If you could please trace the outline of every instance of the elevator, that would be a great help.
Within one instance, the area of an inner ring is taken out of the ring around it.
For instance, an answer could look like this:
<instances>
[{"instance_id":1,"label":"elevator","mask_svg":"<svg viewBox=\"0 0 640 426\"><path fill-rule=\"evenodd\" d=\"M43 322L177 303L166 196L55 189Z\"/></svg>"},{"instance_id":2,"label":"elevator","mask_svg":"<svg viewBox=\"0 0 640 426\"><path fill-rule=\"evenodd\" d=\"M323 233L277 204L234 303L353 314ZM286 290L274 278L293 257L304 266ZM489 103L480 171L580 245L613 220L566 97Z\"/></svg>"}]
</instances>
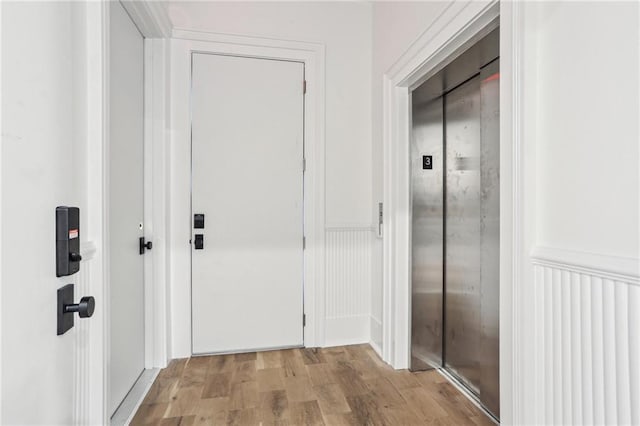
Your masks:
<instances>
[{"instance_id":1,"label":"elevator","mask_svg":"<svg viewBox=\"0 0 640 426\"><path fill-rule=\"evenodd\" d=\"M411 183L412 215L412 250L411 257L412 281L411 370L442 369L468 390L490 413L499 419L499 212L500 208L499 177L500 142L499 137L499 30L497 27L412 91Z\"/></svg>"}]
</instances>

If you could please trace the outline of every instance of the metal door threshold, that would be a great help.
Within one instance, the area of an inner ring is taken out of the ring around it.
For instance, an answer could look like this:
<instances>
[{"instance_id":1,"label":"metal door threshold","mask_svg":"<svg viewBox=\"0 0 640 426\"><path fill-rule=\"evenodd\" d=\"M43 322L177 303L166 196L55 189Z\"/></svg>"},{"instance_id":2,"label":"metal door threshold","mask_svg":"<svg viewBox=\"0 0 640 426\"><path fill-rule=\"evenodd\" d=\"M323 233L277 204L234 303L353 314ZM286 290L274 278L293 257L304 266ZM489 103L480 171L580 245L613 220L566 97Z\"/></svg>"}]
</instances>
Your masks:
<instances>
[{"instance_id":1,"label":"metal door threshold","mask_svg":"<svg viewBox=\"0 0 640 426\"><path fill-rule=\"evenodd\" d=\"M486 415L497 425L501 424L500 423L499 419L488 410L482 403L479 398L477 394L470 389L466 384L453 373L445 367L440 367L435 369L444 377L477 407Z\"/></svg>"},{"instance_id":2,"label":"metal door threshold","mask_svg":"<svg viewBox=\"0 0 640 426\"><path fill-rule=\"evenodd\" d=\"M148 392L154 382L160 371L159 367L150 369L145 369L140 375L121 403L116 410L110 420L110 426L122 426L127 425L130 423Z\"/></svg>"},{"instance_id":3,"label":"metal door threshold","mask_svg":"<svg viewBox=\"0 0 640 426\"><path fill-rule=\"evenodd\" d=\"M252 349L232 350L216 352L192 353L192 357L208 356L237 354L257 352L264 352L280 350L295 349L303 349L306 347L303 345L295 345L293 346L283 346L260 348Z\"/></svg>"}]
</instances>

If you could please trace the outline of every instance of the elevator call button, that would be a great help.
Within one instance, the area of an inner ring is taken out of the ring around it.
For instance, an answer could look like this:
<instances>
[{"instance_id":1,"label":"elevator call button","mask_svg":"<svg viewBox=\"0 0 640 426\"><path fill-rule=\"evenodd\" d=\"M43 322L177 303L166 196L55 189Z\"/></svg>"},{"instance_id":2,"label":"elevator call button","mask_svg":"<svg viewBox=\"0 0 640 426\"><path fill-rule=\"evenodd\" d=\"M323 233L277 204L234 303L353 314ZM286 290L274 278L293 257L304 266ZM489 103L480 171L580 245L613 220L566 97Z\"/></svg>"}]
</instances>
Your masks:
<instances>
[{"instance_id":1,"label":"elevator call button","mask_svg":"<svg viewBox=\"0 0 640 426\"><path fill-rule=\"evenodd\" d=\"M426 170L427 169L432 169L432 156L430 155L423 155L422 160L422 168Z\"/></svg>"}]
</instances>

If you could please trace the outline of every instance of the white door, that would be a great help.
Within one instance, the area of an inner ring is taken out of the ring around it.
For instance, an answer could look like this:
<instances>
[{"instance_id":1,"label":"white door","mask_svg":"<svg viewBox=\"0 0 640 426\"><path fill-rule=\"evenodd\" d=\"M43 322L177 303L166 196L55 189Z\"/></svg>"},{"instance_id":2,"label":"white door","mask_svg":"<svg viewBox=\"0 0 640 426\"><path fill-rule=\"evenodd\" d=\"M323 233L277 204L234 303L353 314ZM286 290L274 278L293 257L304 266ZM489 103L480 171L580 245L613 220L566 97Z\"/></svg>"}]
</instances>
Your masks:
<instances>
[{"instance_id":1,"label":"white door","mask_svg":"<svg viewBox=\"0 0 640 426\"><path fill-rule=\"evenodd\" d=\"M303 345L303 91L304 69L303 63L194 53L192 63L192 213L204 215L204 228L192 228L192 350L194 354L254 350ZM200 237L204 246L198 248Z\"/></svg>"},{"instance_id":2,"label":"white door","mask_svg":"<svg viewBox=\"0 0 640 426\"><path fill-rule=\"evenodd\" d=\"M109 413L113 414L144 369L143 286L143 256L139 254L139 237L143 236L142 224L143 218L143 38L118 0L110 3L110 81L109 196L110 294L110 386Z\"/></svg>"}]
</instances>

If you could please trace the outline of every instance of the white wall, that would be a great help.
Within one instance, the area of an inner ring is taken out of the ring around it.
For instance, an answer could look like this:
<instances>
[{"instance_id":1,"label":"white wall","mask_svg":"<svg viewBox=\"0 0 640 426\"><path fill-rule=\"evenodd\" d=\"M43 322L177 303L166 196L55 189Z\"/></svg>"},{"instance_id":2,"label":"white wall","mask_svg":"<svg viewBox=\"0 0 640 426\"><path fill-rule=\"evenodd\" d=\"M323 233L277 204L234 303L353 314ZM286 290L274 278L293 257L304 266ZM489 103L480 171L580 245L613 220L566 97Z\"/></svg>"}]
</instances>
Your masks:
<instances>
[{"instance_id":1,"label":"white wall","mask_svg":"<svg viewBox=\"0 0 640 426\"><path fill-rule=\"evenodd\" d=\"M318 43L324 44L326 50L325 83L325 163L326 231L328 239L348 229L352 233L349 246L336 245L334 250L355 250L360 261L367 269L345 270L345 274L353 274L357 282L346 280L327 281L327 300L339 300L342 305L338 308L327 307L326 311L335 317L326 317L326 344L369 341L370 251L369 238L360 234L371 234L371 102L370 97L371 75L371 5L363 3L297 2L293 3L229 2L166 2L164 5L175 27L189 30ZM172 196L171 226L172 346L172 357L190 355L189 318L181 307L189 303L187 292L183 291L190 284L189 239L189 218L178 205L188 202L188 186L181 186ZM179 178L189 166L188 151L174 143L172 147L172 182ZM327 263L324 267L333 274L339 273L342 269L353 265ZM326 259L332 259L330 250L335 246L328 246ZM189 77L172 75L174 81Z\"/></svg>"},{"instance_id":2,"label":"white wall","mask_svg":"<svg viewBox=\"0 0 640 426\"><path fill-rule=\"evenodd\" d=\"M383 149L382 144L383 118L383 99L382 86L384 74L445 9L452 2L373 2L372 19L372 69L371 92L372 140L372 222L377 223L377 215L378 203L383 201ZM378 348L382 348L382 240L376 237L373 241L372 252L372 289L371 340Z\"/></svg>"},{"instance_id":3,"label":"white wall","mask_svg":"<svg viewBox=\"0 0 640 426\"><path fill-rule=\"evenodd\" d=\"M371 215L369 209L371 197L370 179L371 167L369 159L371 155L370 134L370 93L371 33L370 6L362 3L285 2L177 2L165 4L174 27L193 30L322 43L326 47L326 224L369 224Z\"/></svg>"},{"instance_id":4,"label":"white wall","mask_svg":"<svg viewBox=\"0 0 640 426\"><path fill-rule=\"evenodd\" d=\"M535 55L537 67L535 85L537 96L536 123L537 169L537 242L541 245L609 255L637 258L640 252L640 227L639 220L640 186L638 170L639 146L638 120L639 116L638 37L639 33L638 4L634 2L621 3L597 2L564 4L559 2L539 4L532 12L538 44L530 55Z\"/></svg>"},{"instance_id":5,"label":"white wall","mask_svg":"<svg viewBox=\"0 0 640 426\"><path fill-rule=\"evenodd\" d=\"M56 291L67 283L76 283L76 300L80 297L78 286L83 273L63 278L55 277L55 207L59 205L79 206L81 210L81 238L87 241L86 144L86 66L83 6L67 2L47 3L18 3L2 2L2 87L1 201L2 209L1 225L2 243L0 262L2 288L1 311L2 424L72 424L76 407L78 325L62 336L56 336Z\"/></svg>"},{"instance_id":6,"label":"white wall","mask_svg":"<svg viewBox=\"0 0 640 426\"><path fill-rule=\"evenodd\" d=\"M640 420L640 323L637 314L640 304L640 166L639 147L640 33L639 6L637 2L542 2L528 4L523 9L523 109L524 144L528 154L524 160L526 223L532 237L525 255L524 267L530 275L523 284L520 332L536 339L521 339L522 411L519 415L522 422L577 424L592 423L637 424Z\"/></svg>"}]
</instances>

